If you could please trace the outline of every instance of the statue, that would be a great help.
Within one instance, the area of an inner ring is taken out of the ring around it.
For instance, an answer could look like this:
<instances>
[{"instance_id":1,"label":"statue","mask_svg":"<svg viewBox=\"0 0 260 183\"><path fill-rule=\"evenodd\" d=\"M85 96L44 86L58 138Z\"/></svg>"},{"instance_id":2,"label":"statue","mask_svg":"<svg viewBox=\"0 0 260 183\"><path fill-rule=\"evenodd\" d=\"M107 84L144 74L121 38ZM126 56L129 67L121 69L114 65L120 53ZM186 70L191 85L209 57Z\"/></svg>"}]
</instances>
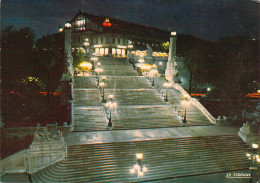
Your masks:
<instances>
[{"instance_id":1,"label":"statue","mask_svg":"<svg viewBox=\"0 0 260 183\"><path fill-rule=\"evenodd\" d=\"M147 46L146 55L146 57L150 57L148 58L153 57L153 51L150 45L149 44L145 45Z\"/></svg>"}]
</instances>

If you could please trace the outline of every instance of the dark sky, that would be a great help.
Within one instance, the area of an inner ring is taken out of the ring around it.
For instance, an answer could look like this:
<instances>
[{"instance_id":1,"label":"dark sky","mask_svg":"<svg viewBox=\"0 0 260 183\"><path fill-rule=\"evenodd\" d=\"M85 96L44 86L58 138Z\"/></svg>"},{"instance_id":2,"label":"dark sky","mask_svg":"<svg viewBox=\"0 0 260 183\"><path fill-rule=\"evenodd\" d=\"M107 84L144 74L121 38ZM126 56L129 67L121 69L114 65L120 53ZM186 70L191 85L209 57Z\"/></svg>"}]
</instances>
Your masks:
<instances>
[{"instance_id":1,"label":"dark sky","mask_svg":"<svg viewBox=\"0 0 260 183\"><path fill-rule=\"evenodd\" d=\"M171 30L175 29L178 33L187 34L191 34L202 39L215 40L220 37L238 34L246 34L254 37L259 34L260 16L260 0L2 0L1 4L2 22L2 27L9 25L14 25L17 29L28 26L33 29L38 37L56 32L59 25L64 25L65 21L72 19L79 9L88 13L98 15L105 15L137 23L151 26L167 30Z\"/></svg>"}]
</instances>

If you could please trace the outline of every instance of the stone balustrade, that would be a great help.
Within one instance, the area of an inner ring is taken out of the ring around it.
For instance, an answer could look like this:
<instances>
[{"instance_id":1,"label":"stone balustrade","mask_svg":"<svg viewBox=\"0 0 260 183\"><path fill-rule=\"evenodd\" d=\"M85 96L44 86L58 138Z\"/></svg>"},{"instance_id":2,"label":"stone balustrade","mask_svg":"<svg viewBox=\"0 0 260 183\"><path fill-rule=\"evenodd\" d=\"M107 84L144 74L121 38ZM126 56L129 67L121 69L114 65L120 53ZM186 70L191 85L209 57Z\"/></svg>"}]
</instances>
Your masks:
<instances>
[{"instance_id":1,"label":"stone balustrade","mask_svg":"<svg viewBox=\"0 0 260 183\"><path fill-rule=\"evenodd\" d=\"M28 149L23 150L8 157L0 161L0 177L6 173L19 173L26 172L30 174L34 173L53 164L62 160L67 156L67 146L61 131L60 129L64 130L64 127L57 128L48 130L48 127L36 127L34 134L34 139L32 143ZM30 132L28 128L24 131Z\"/></svg>"},{"instance_id":2,"label":"stone balustrade","mask_svg":"<svg viewBox=\"0 0 260 183\"><path fill-rule=\"evenodd\" d=\"M216 124L216 120L203 105L196 99L191 97L182 87L182 86L176 83L172 82L173 85L175 89L179 90L186 99L187 97L187 100L190 100L192 104L199 108L205 116L209 119L212 124Z\"/></svg>"},{"instance_id":3,"label":"stone balustrade","mask_svg":"<svg viewBox=\"0 0 260 183\"><path fill-rule=\"evenodd\" d=\"M35 131L41 131L39 132L45 131L43 130L48 128L46 127L36 126L38 127L28 127L12 128L3 128L1 129L1 133L6 136L19 136L19 137L23 136L30 135L34 134ZM57 130L62 131L64 133L70 132L72 127L67 125L65 126L56 126Z\"/></svg>"},{"instance_id":4,"label":"stone balustrade","mask_svg":"<svg viewBox=\"0 0 260 183\"><path fill-rule=\"evenodd\" d=\"M4 175L6 173L18 173L26 172L26 169L24 165L24 157L26 154L27 150L22 150L0 161L0 176Z\"/></svg>"}]
</instances>

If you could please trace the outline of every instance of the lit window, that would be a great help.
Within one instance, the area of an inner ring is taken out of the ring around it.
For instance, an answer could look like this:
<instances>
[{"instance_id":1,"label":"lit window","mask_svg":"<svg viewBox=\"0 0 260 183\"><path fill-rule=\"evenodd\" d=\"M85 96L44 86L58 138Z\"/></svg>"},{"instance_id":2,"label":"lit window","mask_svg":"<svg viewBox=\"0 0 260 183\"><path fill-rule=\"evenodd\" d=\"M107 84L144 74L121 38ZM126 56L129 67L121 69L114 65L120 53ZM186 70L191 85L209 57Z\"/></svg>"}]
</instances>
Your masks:
<instances>
[{"instance_id":1,"label":"lit window","mask_svg":"<svg viewBox=\"0 0 260 183\"><path fill-rule=\"evenodd\" d=\"M85 30L85 25L86 21L84 16L81 15L77 17L73 23L74 30L81 30L81 31Z\"/></svg>"}]
</instances>

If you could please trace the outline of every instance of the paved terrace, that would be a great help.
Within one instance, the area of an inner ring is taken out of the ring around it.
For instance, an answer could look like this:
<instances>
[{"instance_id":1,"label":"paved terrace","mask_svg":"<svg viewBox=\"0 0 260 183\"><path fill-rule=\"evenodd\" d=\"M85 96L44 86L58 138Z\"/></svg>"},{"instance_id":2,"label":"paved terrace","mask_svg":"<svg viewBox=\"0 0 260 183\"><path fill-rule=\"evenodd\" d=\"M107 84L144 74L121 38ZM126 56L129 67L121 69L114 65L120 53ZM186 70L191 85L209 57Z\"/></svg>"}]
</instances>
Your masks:
<instances>
[{"instance_id":1,"label":"paved terrace","mask_svg":"<svg viewBox=\"0 0 260 183\"><path fill-rule=\"evenodd\" d=\"M156 78L156 87L152 87L150 82L144 76L138 76L137 72L133 69L132 65L125 60L112 58L100 58L101 68L105 71L99 74L106 77L108 84L105 88L105 98L108 99L108 95L114 95L114 99L117 103L117 108L112 111L113 130L130 129L143 129L148 128L171 127L183 126L183 125L177 115L178 112L174 111L172 105L173 103L179 113L184 114L184 108L186 108L187 114L187 126L207 125L211 125L210 121L206 118L200 110L193 105L185 106L182 104L183 98L182 94L177 90L172 87L168 88L169 103L164 102L162 91L165 93L166 88L163 87L164 80L161 78ZM107 112L104 106L101 102L101 95L100 91L96 86L97 81L95 76L74 76L73 105L73 123L74 131L90 131L107 130Z\"/></svg>"}]
</instances>

